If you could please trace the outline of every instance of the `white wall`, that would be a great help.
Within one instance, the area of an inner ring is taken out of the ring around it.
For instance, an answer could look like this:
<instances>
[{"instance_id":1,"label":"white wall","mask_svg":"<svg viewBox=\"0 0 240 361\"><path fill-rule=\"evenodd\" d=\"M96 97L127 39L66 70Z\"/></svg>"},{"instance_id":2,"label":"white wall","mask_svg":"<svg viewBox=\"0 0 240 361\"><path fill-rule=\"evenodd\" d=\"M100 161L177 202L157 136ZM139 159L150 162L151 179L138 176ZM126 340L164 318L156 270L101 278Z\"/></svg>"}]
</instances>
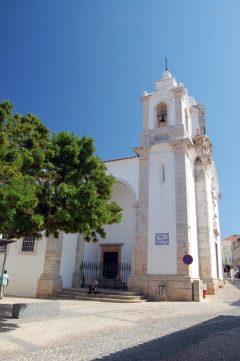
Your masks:
<instances>
[{"instance_id":1,"label":"white wall","mask_svg":"<svg viewBox=\"0 0 240 361\"><path fill-rule=\"evenodd\" d=\"M83 261L97 262L101 260L99 258L100 252L99 247L99 243L89 243L85 242L84 247L84 254Z\"/></svg>"},{"instance_id":2,"label":"white wall","mask_svg":"<svg viewBox=\"0 0 240 361\"><path fill-rule=\"evenodd\" d=\"M113 187L112 200L117 202L120 206L124 208L123 214L124 216L120 224L115 224L105 227L107 234L107 238L95 244L89 243L91 244L85 243L84 248L84 261L88 261L95 262L100 261L100 254L101 250L99 244L106 243L125 243L122 249L122 256L124 260L129 259L132 251L130 244L135 240L132 228L135 233L136 225L131 222L137 222L132 220L132 216L128 217L131 212L128 208L136 206L136 194L138 194L139 159L136 157L132 158L126 158L107 161L105 163L109 173L113 175L117 179L117 183ZM132 223L127 225L127 222Z\"/></svg>"},{"instance_id":3,"label":"white wall","mask_svg":"<svg viewBox=\"0 0 240 361\"><path fill-rule=\"evenodd\" d=\"M76 234L64 234L63 239L62 253L60 269L60 274L62 278L63 283L63 287L69 288L72 287L72 279L75 266L76 249L77 245L77 239L78 235Z\"/></svg>"},{"instance_id":4,"label":"white wall","mask_svg":"<svg viewBox=\"0 0 240 361\"><path fill-rule=\"evenodd\" d=\"M157 144L152 147L150 156L149 171L149 222L148 245L148 274L177 274L176 238L176 211L175 206L176 202L175 197L175 164L173 151L169 145L165 144ZM169 233L169 245L155 245L155 233ZM163 164L165 171L165 180L163 180L162 169Z\"/></svg>"},{"instance_id":5,"label":"white wall","mask_svg":"<svg viewBox=\"0 0 240 361\"><path fill-rule=\"evenodd\" d=\"M121 248L121 262L131 262L132 256L133 248L136 238L136 196L128 185L118 182L113 186L112 201L117 202L123 210L123 216L121 222L116 224L108 225L105 226L106 234L107 234L106 239L102 239L96 244L85 244L84 255L84 261L100 261L101 244L123 244Z\"/></svg>"},{"instance_id":6,"label":"white wall","mask_svg":"<svg viewBox=\"0 0 240 361\"><path fill-rule=\"evenodd\" d=\"M123 216L121 222L117 224L110 225L105 227L106 233L107 231L107 236L105 240L101 240L100 244L103 243L107 244L112 243L116 244L123 243L121 250L121 262L131 262L132 258L133 246L135 242L136 238L136 209L137 211L136 196L132 192L127 185L120 183L116 183L113 188L113 193L112 200L117 202L123 210Z\"/></svg>"},{"instance_id":7,"label":"white wall","mask_svg":"<svg viewBox=\"0 0 240 361\"><path fill-rule=\"evenodd\" d=\"M128 158L104 162L107 168L109 173L110 173L119 181L129 186L129 188L132 188L132 192L137 195L138 195L138 190L139 168L139 161L138 157L134 157L136 158Z\"/></svg>"},{"instance_id":8,"label":"white wall","mask_svg":"<svg viewBox=\"0 0 240 361\"><path fill-rule=\"evenodd\" d=\"M9 245L7 255L5 267L7 270L10 278L9 285L7 288L6 295L33 297L37 296L36 295L37 287L37 283L43 271L45 255L46 247L46 237L41 240L35 241L35 247L34 252L21 252L22 246L22 240L19 240L15 243Z\"/></svg>"}]
</instances>

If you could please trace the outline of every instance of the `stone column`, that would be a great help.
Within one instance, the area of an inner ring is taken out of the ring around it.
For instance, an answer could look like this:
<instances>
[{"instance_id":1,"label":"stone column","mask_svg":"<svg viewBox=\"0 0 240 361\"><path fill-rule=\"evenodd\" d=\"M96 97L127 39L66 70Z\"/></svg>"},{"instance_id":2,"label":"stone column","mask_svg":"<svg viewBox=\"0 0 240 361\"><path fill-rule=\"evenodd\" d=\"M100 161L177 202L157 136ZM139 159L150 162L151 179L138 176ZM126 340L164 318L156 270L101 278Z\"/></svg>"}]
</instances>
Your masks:
<instances>
[{"instance_id":1,"label":"stone column","mask_svg":"<svg viewBox=\"0 0 240 361\"><path fill-rule=\"evenodd\" d=\"M147 146L145 147L139 147L134 149L139 156L139 187L138 206L137 210L136 231L136 241L133 252L132 263L132 273L128 281L128 285L129 289L136 290L140 290L147 294L148 290L147 270L148 254L148 227L149 195L149 153L152 146Z\"/></svg>"},{"instance_id":2,"label":"stone column","mask_svg":"<svg viewBox=\"0 0 240 361\"><path fill-rule=\"evenodd\" d=\"M59 236L60 237L56 238L52 235L49 236L47 240L44 268L43 273L40 277L37 287L37 292L36 296L39 298L49 298L57 296L57 295L62 288L62 279L60 273L60 268L62 251L63 237L63 232L60 232Z\"/></svg>"},{"instance_id":3,"label":"stone column","mask_svg":"<svg viewBox=\"0 0 240 361\"><path fill-rule=\"evenodd\" d=\"M81 264L84 258L84 249L85 243L81 235L80 234L78 235L76 251L75 266L72 283L73 288L80 288L83 282L82 279L82 277L80 269Z\"/></svg>"},{"instance_id":4,"label":"stone column","mask_svg":"<svg viewBox=\"0 0 240 361\"><path fill-rule=\"evenodd\" d=\"M205 165L196 164L195 171L195 176L196 198L197 217L198 237L199 263L199 273L202 280L205 281L211 277L211 258L210 235L210 222L208 198L207 189L207 175Z\"/></svg>"},{"instance_id":5,"label":"stone column","mask_svg":"<svg viewBox=\"0 0 240 361\"><path fill-rule=\"evenodd\" d=\"M208 179L210 167L212 167L212 146L210 140L207 136L201 134L197 134L194 139L195 147L198 156L197 157L195 163L195 176L196 198L197 220L198 233L199 265L200 276L203 282L207 284L207 290L209 294L214 294L219 285L219 280L213 278L212 269L212 256L213 258L211 242L214 242L213 229L213 219L211 219L210 210L213 206L212 204L211 185Z\"/></svg>"},{"instance_id":6,"label":"stone column","mask_svg":"<svg viewBox=\"0 0 240 361\"><path fill-rule=\"evenodd\" d=\"M208 174L207 169L204 165L197 164L195 171L195 182L196 190L197 198L196 196L197 216L198 234L199 266L199 270L200 276L203 282L207 284L207 290L208 294L215 294L215 293L219 287L219 278L213 277L212 262L213 257L215 257L215 249L211 245L212 242L216 243L215 242L213 231L213 221L210 214L209 210L212 205L210 204L211 198L209 195L210 190L207 181Z\"/></svg>"},{"instance_id":7,"label":"stone column","mask_svg":"<svg viewBox=\"0 0 240 361\"><path fill-rule=\"evenodd\" d=\"M187 186L186 163L186 153L190 147L187 140L185 141L176 141L171 144L174 150L175 160L175 183L176 205L176 229L177 251L177 274L180 275L189 276L189 266L183 263L183 256L190 253L189 233L188 226L188 193Z\"/></svg>"},{"instance_id":8,"label":"stone column","mask_svg":"<svg viewBox=\"0 0 240 361\"><path fill-rule=\"evenodd\" d=\"M138 201L137 218L136 241L134 252L133 273L136 274L147 274L147 262L148 240L148 222L149 200L149 153L151 146L135 148L135 150L139 155L139 194Z\"/></svg>"},{"instance_id":9,"label":"stone column","mask_svg":"<svg viewBox=\"0 0 240 361\"><path fill-rule=\"evenodd\" d=\"M141 146L145 146L149 144L149 127L150 129L149 120L149 99L151 95L146 93L147 94L143 95L140 99L142 100L142 130L140 138L140 144Z\"/></svg>"}]
</instances>

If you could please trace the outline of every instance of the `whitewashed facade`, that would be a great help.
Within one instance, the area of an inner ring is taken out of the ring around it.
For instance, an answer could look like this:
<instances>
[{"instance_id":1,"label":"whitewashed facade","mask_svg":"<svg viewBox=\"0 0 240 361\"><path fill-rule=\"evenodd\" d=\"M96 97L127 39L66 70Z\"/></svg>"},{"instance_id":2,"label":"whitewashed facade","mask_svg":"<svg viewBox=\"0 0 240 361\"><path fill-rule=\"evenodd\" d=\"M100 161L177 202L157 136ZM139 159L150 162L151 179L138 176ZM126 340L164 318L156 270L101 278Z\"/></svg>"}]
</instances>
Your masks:
<instances>
[{"instance_id":1,"label":"whitewashed facade","mask_svg":"<svg viewBox=\"0 0 240 361\"><path fill-rule=\"evenodd\" d=\"M8 247L6 267L11 277L8 294L26 296L50 296L55 294L63 287L79 287L81 280L80 264L84 261L104 261L106 253L111 252L117 255L117 262L132 262L132 272L128 280L128 289L139 290L157 300L161 299L158 286L165 286L168 300L192 300L192 284L195 279L207 283L209 293L215 293L222 278L222 269L218 207L219 191L216 171L212 157L210 138L205 133L204 105L196 103L195 99L189 96L187 90L182 83L178 83L166 69L161 80L157 81L155 92L146 93L141 97L143 108L142 129L139 147L134 148L136 156L120 159L115 159L105 162L109 173L116 177L112 197L123 209L122 223L106 226L107 238L96 244L85 244L79 235L70 235L62 234L57 241L51 238L37 242L33 252L21 252L21 241ZM183 256L192 258L192 264L184 263Z\"/></svg>"}]
</instances>

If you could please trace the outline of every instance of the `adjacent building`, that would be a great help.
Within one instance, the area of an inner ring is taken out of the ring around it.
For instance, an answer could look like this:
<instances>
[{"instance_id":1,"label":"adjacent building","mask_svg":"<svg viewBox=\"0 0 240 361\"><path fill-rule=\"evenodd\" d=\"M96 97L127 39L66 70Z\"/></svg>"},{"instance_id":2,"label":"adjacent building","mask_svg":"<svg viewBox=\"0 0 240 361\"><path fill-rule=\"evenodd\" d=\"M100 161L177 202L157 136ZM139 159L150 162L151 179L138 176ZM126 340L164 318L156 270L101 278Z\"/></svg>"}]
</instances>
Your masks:
<instances>
[{"instance_id":1,"label":"adjacent building","mask_svg":"<svg viewBox=\"0 0 240 361\"><path fill-rule=\"evenodd\" d=\"M238 265L237 260L238 259L240 263L240 253L240 249L238 252L238 246L240 242L240 235L235 234L225 238L221 241L222 249L222 258L223 266L229 265L227 266L233 266Z\"/></svg>"}]
</instances>

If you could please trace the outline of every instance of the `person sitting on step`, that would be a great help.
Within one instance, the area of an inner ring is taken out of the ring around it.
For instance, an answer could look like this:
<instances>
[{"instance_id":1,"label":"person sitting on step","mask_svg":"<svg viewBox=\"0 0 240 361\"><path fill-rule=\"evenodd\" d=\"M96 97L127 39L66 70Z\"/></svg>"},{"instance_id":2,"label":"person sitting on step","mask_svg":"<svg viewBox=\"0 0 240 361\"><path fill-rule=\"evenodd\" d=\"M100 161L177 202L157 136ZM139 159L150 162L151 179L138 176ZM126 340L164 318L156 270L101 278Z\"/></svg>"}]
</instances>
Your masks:
<instances>
[{"instance_id":1,"label":"person sitting on step","mask_svg":"<svg viewBox=\"0 0 240 361\"><path fill-rule=\"evenodd\" d=\"M93 292L95 294L97 293L98 281L95 279L94 279L91 286L89 288L88 294L91 294Z\"/></svg>"}]
</instances>

